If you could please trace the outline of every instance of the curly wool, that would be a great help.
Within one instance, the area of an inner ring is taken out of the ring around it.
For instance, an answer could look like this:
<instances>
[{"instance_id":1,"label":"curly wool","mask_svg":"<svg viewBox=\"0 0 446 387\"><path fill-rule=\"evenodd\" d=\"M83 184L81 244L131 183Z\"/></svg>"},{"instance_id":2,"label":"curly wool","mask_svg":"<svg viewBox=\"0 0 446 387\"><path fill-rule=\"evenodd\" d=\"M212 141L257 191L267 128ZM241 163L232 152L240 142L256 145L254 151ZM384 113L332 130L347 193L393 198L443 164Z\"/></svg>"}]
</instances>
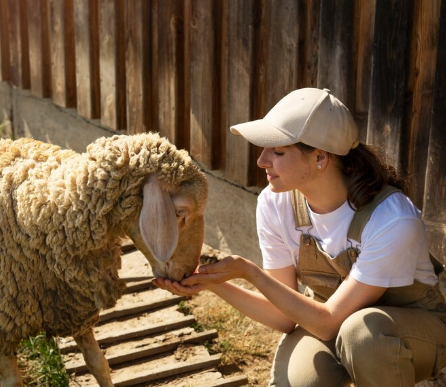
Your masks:
<instances>
[{"instance_id":1,"label":"curly wool","mask_svg":"<svg viewBox=\"0 0 446 387\"><path fill-rule=\"evenodd\" d=\"M125 237L124 228L139 213L142 203L141 187L148 174L157 173L159 179L176 188L185 180L200 180L200 171L194 164L186 151L180 150L156 134L146 133L132 136L119 135L99 139L87 147L87 152L82 154L30 139L0 140L0 349L12 351L20 340L43 329L60 336L71 335L82 332L97 322L99 309L114 306L125 287L118 278L120 263L120 238Z\"/></svg>"}]
</instances>

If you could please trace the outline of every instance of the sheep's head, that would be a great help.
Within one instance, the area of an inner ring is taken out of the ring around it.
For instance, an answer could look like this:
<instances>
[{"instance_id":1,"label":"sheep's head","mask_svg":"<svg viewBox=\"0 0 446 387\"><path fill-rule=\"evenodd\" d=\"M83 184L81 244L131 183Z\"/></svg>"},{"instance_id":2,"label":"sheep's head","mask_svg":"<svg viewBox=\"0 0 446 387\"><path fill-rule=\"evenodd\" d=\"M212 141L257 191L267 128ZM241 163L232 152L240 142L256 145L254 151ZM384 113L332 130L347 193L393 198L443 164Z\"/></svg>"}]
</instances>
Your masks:
<instances>
[{"instance_id":1,"label":"sheep's head","mask_svg":"<svg viewBox=\"0 0 446 387\"><path fill-rule=\"evenodd\" d=\"M149 176L143 187L143 204L139 216L132 221L127 232L128 236L132 239L136 247L147 257L156 277L169 278L174 281L178 281L192 274L195 270L198 264L204 237L204 213L207 197L207 188L204 175L199 171L195 177L182 183L178 188L174 189L159 181L155 173Z\"/></svg>"}]
</instances>

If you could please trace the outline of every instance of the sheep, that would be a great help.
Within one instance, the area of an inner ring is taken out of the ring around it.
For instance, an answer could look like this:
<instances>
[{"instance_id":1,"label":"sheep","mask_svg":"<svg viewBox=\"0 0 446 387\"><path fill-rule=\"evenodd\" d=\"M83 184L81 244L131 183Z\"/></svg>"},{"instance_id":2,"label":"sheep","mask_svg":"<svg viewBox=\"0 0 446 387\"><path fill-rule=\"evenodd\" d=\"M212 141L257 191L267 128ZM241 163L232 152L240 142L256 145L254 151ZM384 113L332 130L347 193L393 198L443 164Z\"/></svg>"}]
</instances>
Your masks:
<instances>
[{"instance_id":1,"label":"sheep","mask_svg":"<svg viewBox=\"0 0 446 387\"><path fill-rule=\"evenodd\" d=\"M15 353L17 347L22 339L42 331L55 336L73 336L82 352L89 369L101 386L113 386L107 361L100 350L91 329L97 323L100 309L112 307L123 293L125 286L118 276L122 241L127 235L150 262L155 276L178 281L194 272L198 264L204 237L204 214L207 198L206 178L185 150L179 150L166 139L153 132L134 135L118 135L98 139L87 147L86 152L81 154L32 139L0 140L0 378L2 387L22 386Z\"/></svg>"}]
</instances>

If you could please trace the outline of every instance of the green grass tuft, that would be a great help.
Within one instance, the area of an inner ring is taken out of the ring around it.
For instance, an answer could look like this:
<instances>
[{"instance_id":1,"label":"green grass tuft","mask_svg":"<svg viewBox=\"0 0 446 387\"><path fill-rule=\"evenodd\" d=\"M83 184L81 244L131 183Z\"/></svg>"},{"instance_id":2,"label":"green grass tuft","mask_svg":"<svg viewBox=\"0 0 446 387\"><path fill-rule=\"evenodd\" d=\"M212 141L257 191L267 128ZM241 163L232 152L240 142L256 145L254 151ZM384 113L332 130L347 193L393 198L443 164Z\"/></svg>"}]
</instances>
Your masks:
<instances>
[{"instance_id":1,"label":"green grass tuft","mask_svg":"<svg viewBox=\"0 0 446 387\"><path fill-rule=\"evenodd\" d=\"M18 355L18 360L25 386L34 387L67 387L69 384L69 376L64 366L63 361L58 348L55 337L48 338L44 332L39 335L23 340L19 348Z\"/></svg>"}]
</instances>

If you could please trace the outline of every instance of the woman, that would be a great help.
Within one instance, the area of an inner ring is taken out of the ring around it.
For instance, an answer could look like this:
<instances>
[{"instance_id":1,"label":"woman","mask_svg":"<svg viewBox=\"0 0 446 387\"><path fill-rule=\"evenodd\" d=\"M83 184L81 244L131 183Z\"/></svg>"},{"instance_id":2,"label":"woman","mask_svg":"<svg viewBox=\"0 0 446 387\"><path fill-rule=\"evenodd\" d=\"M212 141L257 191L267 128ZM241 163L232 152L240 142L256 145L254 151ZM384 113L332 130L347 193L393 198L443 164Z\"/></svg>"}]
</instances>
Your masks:
<instances>
[{"instance_id":1,"label":"woman","mask_svg":"<svg viewBox=\"0 0 446 387\"><path fill-rule=\"evenodd\" d=\"M438 279L429 256L424 226L419 212L402 192L394 170L383 163L368 146L359 143L356 125L348 109L327 90L308 88L297 90L284 97L263 119L234 126L231 131L263 149L257 164L266 171L269 184L258 197L257 226L263 261L263 269L239 256L229 256L217 263L200 267L197 273L178 283L156 278L154 284L175 294L190 295L208 288L249 317L284 333L277 350L272 370L271 386L342 386L354 384L361 387L410 386L435 374L446 365L446 303L438 288ZM240 277L252 283L260 292L251 292L226 281ZM298 291L298 283L308 287L304 294Z\"/></svg>"}]
</instances>

